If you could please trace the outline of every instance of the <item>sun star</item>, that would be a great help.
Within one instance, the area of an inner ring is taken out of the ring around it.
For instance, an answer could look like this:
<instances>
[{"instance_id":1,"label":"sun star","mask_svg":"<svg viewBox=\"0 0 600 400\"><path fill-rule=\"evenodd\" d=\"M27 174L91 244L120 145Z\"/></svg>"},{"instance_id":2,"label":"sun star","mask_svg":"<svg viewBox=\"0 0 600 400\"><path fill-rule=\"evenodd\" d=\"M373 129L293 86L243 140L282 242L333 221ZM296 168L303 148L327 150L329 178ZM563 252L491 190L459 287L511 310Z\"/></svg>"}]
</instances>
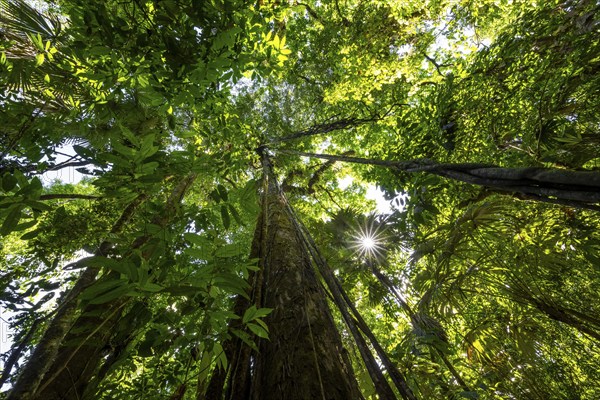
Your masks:
<instances>
[{"instance_id":1,"label":"sun star","mask_svg":"<svg viewBox=\"0 0 600 400\"><path fill-rule=\"evenodd\" d=\"M365 256L371 258L378 256L382 252L383 248L381 233L377 229L372 223L359 227L351 242L350 247L354 249L358 252L360 256Z\"/></svg>"},{"instance_id":2,"label":"sun star","mask_svg":"<svg viewBox=\"0 0 600 400\"><path fill-rule=\"evenodd\" d=\"M364 249L368 250L372 249L376 246L376 242L374 238L370 237L363 237L365 238L361 238L361 245Z\"/></svg>"}]
</instances>

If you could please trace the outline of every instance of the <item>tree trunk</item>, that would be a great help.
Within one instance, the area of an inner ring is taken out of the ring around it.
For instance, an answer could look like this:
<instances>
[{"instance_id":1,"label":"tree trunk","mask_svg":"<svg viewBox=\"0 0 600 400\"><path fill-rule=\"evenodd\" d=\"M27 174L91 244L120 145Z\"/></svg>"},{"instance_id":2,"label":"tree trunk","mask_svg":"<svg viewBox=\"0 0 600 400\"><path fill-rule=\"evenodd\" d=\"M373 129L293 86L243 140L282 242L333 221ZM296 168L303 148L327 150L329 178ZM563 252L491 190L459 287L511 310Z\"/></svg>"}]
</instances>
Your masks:
<instances>
[{"instance_id":1,"label":"tree trunk","mask_svg":"<svg viewBox=\"0 0 600 400\"><path fill-rule=\"evenodd\" d=\"M81 399L83 394L96 372L98 366L103 358L109 354L109 349L107 345L114 332L114 327L121 316L126 300L121 298L108 304L88 306L84 309L84 313L93 315L83 315L78 318L73 326L77 328L75 333L71 332L67 335L59 353L50 369L44 377L37 392L33 398L37 400L52 400Z\"/></svg>"},{"instance_id":2,"label":"tree trunk","mask_svg":"<svg viewBox=\"0 0 600 400\"><path fill-rule=\"evenodd\" d=\"M402 161L369 159L337 155L308 153L286 150L278 150L284 153L336 161L382 166L401 172L411 173L418 172L425 172L467 183L486 187L498 192L515 193L520 198L600 211L600 172L594 171L578 171L535 167L521 168L504 168L492 165L471 163L438 163L425 159Z\"/></svg>"},{"instance_id":3,"label":"tree trunk","mask_svg":"<svg viewBox=\"0 0 600 400\"><path fill-rule=\"evenodd\" d=\"M274 309L266 319L269 329L269 340L260 340L258 353L253 355L252 386L250 398L256 400L285 399L289 400L320 399L334 400L359 399L360 395L357 384L321 287L313 269L309 253L303 243L301 235L286 211L285 201L266 166L269 182L265 200L263 204L266 221L262 259L263 273L261 306Z\"/></svg>"},{"instance_id":4,"label":"tree trunk","mask_svg":"<svg viewBox=\"0 0 600 400\"><path fill-rule=\"evenodd\" d=\"M89 286L93 284L98 273L98 268L87 267L83 272L71 290L65 295L60 304L57 312L33 352L30 359L8 396L7 400L27 400L33 398L45 374L49 371L59 354L59 350L65 337L72 326L79 304L79 294ZM138 206L145 200L146 195L140 195L125 209L111 230L111 233L119 233L126 223L130 220ZM95 256L103 256L113 244L105 241L100 246Z\"/></svg>"},{"instance_id":5,"label":"tree trunk","mask_svg":"<svg viewBox=\"0 0 600 400\"><path fill-rule=\"evenodd\" d=\"M80 400L87 387L104 357L110 354L109 340L114 333L113 328L119 320L128 298L119 298L107 304L87 305L75 319L79 305L79 296L83 290L95 282L99 269L88 267L69 294L68 301L64 302L55 317L9 396L9 400L22 400L37 399L50 400L67 399ZM156 216L151 222L164 227L170 222L185 194L196 178L196 174L189 174L176 185L166 202L164 212ZM131 217L139 204L146 199L146 195L140 195L124 212L111 233L117 233ZM142 235L131 245L131 249L141 248L151 237ZM104 256L113 244L105 241L96 255ZM52 354L48 350L38 354L38 348L42 349L51 348ZM60 335L54 332L59 331Z\"/></svg>"}]
</instances>

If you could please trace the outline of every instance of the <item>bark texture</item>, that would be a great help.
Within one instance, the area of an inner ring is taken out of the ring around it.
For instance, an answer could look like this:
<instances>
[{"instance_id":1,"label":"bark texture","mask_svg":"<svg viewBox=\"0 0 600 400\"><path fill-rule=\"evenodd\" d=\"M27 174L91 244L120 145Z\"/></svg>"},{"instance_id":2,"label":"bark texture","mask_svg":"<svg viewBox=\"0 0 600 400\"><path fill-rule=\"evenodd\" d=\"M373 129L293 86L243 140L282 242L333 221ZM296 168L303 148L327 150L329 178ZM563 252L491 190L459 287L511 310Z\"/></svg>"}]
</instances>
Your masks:
<instances>
[{"instance_id":1,"label":"bark texture","mask_svg":"<svg viewBox=\"0 0 600 400\"><path fill-rule=\"evenodd\" d=\"M54 400L81 399L88 384L93 378L102 359L110 354L111 349L109 345L111 337L114 333L114 327L121 316L125 300L118 299L117 301L106 304L87 306L84 311L85 315L80 316L74 325L77 329L68 334L52 366L45 376L33 399L39 400Z\"/></svg>"},{"instance_id":2,"label":"bark texture","mask_svg":"<svg viewBox=\"0 0 600 400\"><path fill-rule=\"evenodd\" d=\"M266 225L262 258L263 264L262 301L260 306L274 309L266 319L270 332L270 339L259 342L259 353L254 355L253 362L254 366L251 399L257 400L284 399L292 400L317 399L357 399L361 397L350 365L324 295L312 266L310 256L303 243L301 235L286 211L285 200L274 181L268 183L265 205Z\"/></svg>"}]
</instances>

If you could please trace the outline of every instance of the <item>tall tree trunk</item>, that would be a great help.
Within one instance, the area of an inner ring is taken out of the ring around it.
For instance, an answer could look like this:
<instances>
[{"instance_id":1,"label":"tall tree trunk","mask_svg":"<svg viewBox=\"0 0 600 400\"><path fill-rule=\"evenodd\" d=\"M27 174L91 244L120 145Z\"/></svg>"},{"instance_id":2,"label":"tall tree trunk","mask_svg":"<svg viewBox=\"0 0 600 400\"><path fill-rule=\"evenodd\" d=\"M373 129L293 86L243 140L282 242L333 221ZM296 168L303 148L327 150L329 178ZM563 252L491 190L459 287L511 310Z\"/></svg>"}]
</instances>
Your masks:
<instances>
[{"instance_id":1,"label":"tall tree trunk","mask_svg":"<svg viewBox=\"0 0 600 400\"><path fill-rule=\"evenodd\" d=\"M110 349L108 345L111 337L114 333L114 327L122 315L123 309L126 305L127 299L118 299L108 304L92 305L84 308L84 314L79 317L73 325L76 329L68 334L53 365L44 377L33 399L38 400L52 400L81 399L83 394L96 372L98 366L105 357L109 355Z\"/></svg>"},{"instance_id":2,"label":"tall tree trunk","mask_svg":"<svg viewBox=\"0 0 600 400\"><path fill-rule=\"evenodd\" d=\"M252 349L243 343L239 337L233 336L222 344L225 356L229 363L229 368L226 370L216 366L208 383L198 382L196 400L222 400L229 374L229 385L225 399L248 399L251 381L250 369ZM266 252L264 248L265 242L265 206L266 196L262 196L262 209L257 221L250 252L250 259L259 259L259 272L250 272L249 283L252 288L251 298L238 295L235 300L233 307L233 312L240 317L252 305L260 304L262 284L262 269L265 259L260 256ZM232 319L229 323L229 330L243 330L244 326L240 319ZM266 192L266 176L262 183Z\"/></svg>"},{"instance_id":3,"label":"tall tree trunk","mask_svg":"<svg viewBox=\"0 0 600 400\"><path fill-rule=\"evenodd\" d=\"M278 150L284 153L336 161L382 166L401 172L411 173L418 172L425 172L463 182L486 187L498 192L515 193L520 198L600 211L600 172L594 171L578 171L535 167L521 168L504 168L487 164L465 163L438 163L425 159L402 161L369 159L339 155L307 153L287 150Z\"/></svg>"},{"instance_id":4,"label":"tall tree trunk","mask_svg":"<svg viewBox=\"0 0 600 400\"><path fill-rule=\"evenodd\" d=\"M44 400L65 399L80 400L85 392L103 359L111 353L110 340L114 333L113 328L119 321L129 298L119 298L107 304L89 305L84 308L83 312L74 325L78 329L69 333L61 347L62 351L44 378L34 399ZM159 214L152 220L153 224L163 227L167 226L175 215L181 201L196 178L196 174L189 174L175 186L166 202L164 212ZM142 248L145 243L149 241L150 236L146 235L137 238L131 246L131 250ZM107 278L112 278L110 273Z\"/></svg>"},{"instance_id":5,"label":"tall tree trunk","mask_svg":"<svg viewBox=\"0 0 600 400\"><path fill-rule=\"evenodd\" d=\"M27 400L32 399L46 373L54 363L63 342L74 321L79 303L79 294L94 282L98 272L97 268L88 267L83 272L73 287L63 298L56 313L32 354L30 360L17 380L8 396L7 400ZM146 195L140 195L126 208L111 230L111 233L118 233L131 218L137 208L145 199ZM103 256L113 245L105 240L99 247L96 256Z\"/></svg>"},{"instance_id":6,"label":"tall tree trunk","mask_svg":"<svg viewBox=\"0 0 600 400\"><path fill-rule=\"evenodd\" d=\"M37 399L42 400L67 399L80 400L87 387L104 357L111 353L108 343L113 333L113 328L119 320L126 305L127 298L119 298L107 304L87 305L82 311L80 316L74 319L79 303L79 294L87 287L94 283L99 270L91 267L84 272L74 288L69 294L70 302L63 304L44 337L49 336L52 341L53 355L45 353L40 358L34 353L22 376L27 377L35 385L15 385L9 396L10 400ZM196 178L196 174L189 174L176 185L165 204L165 211L153 218L152 223L164 227L172 220L183 197ZM130 218L138 204L147 197L141 194L136 201L125 210L117 225L119 230L126 221L124 217L126 214ZM142 235L131 245L131 249L141 248L151 237ZM112 245L107 242L97 254L104 256ZM55 324L60 330L61 336L51 334ZM31 377L30 365L33 370L39 370L38 375ZM69 311L69 319L61 314L62 309ZM44 359L44 371L38 364ZM113 227L113 234L118 231Z\"/></svg>"},{"instance_id":7,"label":"tall tree trunk","mask_svg":"<svg viewBox=\"0 0 600 400\"><path fill-rule=\"evenodd\" d=\"M269 329L269 340L259 341L259 352L253 355L252 381L250 398L257 400L284 399L292 400L317 399L360 399L360 393L350 364L341 343L341 339L327 304L325 296L313 269L309 253L303 243L301 235L286 211L285 200L266 164L265 171L269 180L264 206L265 228L262 238L265 252L261 254L263 267L262 294L261 307L273 308L272 312L266 319Z\"/></svg>"}]
</instances>

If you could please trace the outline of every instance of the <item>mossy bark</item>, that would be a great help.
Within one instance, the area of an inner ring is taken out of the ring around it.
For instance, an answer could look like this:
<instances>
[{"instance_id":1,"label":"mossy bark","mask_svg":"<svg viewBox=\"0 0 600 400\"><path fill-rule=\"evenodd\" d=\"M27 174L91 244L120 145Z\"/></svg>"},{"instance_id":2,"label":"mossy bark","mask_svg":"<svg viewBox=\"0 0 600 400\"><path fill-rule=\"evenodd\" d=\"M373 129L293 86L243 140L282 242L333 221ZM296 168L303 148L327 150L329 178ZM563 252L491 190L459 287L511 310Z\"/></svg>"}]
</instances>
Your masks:
<instances>
[{"instance_id":1,"label":"mossy bark","mask_svg":"<svg viewBox=\"0 0 600 400\"><path fill-rule=\"evenodd\" d=\"M272 312L266 319L270 331L269 340L262 340L259 344L259 353L254 355L251 398L257 400L284 399L292 400L297 399L357 399L361 397L357 384L321 287L311 264L310 256L303 243L301 235L286 210L285 200L274 185L270 183L265 206L266 217L265 253L261 255L263 267L262 307L273 308Z\"/></svg>"}]
</instances>

